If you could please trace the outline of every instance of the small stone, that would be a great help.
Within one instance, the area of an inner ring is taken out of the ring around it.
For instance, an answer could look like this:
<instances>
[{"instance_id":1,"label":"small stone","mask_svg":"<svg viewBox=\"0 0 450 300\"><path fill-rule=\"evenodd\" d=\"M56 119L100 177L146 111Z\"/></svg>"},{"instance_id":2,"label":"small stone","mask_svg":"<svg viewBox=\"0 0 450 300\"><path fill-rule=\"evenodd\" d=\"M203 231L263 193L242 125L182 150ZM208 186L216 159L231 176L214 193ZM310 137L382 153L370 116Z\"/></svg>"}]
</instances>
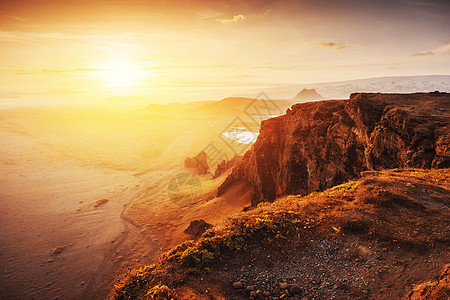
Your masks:
<instances>
[{"instance_id":1,"label":"small stone","mask_svg":"<svg viewBox=\"0 0 450 300\"><path fill-rule=\"evenodd\" d=\"M371 265L367 264L365 265L364 266L364 267L369 268L371 268Z\"/></svg>"},{"instance_id":2,"label":"small stone","mask_svg":"<svg viewBox=\"0 0 450 300\"><path fill-rule=\"evenodd\" d=\"M248 291L252 291L256 288L252 285L250 285L246 287L246 290Z\"/></svg>"},{"instance_id":3,"label":"small stone","mask_svg":"<svg viewBox=\"0 0 450 300\"><path fill-rule=\"evenodd\" d=\"M99 207L99 206L104 204L108 202L110 200L106 199L102 199L97 201L96 202L94 205L94 207Z\"/></svg>"},{"instance_id":4,"label":"small stone","mask_svg":"<svg viewBox=\"0 0 450 300\"><path fill-rule=\"evenodd\" d=\"M249 293L250 297L256 297L256 292L254 291L250 291L250 295Z\"/></svg>"},{"instance_id":5,"label":"small stone","mask_svg":"<svg viewBox=\"0 0 450 300\"><path fill-rule=\"evenodd\" d=\"M302 297L301 300L308 300L308 298L306 297Z\"/></svg>"},{"instance_id":6,"label":"small stone","mask_svg":"<svg viewBox=\"0 0 450 300\"><path fill-rule=\"evenodd\" d=\"M283 299L287 297L287 295L286 294L282 294L279 298L279 299Z\"/></svg>"},{"instance_id":7,"label":"small stone","mask_svg":"<svg viewBox=\"0 0 450 300\"><path fill-rule=\"evenodd\" d=\"M268 291L264 291L263 294L265 297L268 297L272 294Z\"/></svg>"},{"instance_id":8,"label":"small stone","mask_svg":"<svg viewBox=\"0 0 450 300\"><path fill-rule=\"evenodd\" d=\"M284 290L285 289L288 287L288 283L286 282L281 282L279 285L280 288Z\"/></svg>"},{"instance_id":9,"label":"small stone","mask_svg":"<svg viewBox=\"0 0 450 300\"><path fill-rule=\"evenodd\" d=\"M243 288L244 284L243 286L243 282L239 281L237 281L233 283L233 288L238 289L239 289Z\"/></svg>"},{"instance_id":10,"label":"small stone","mask_svg":"<svg viewBox=\"0 0 450 300\"><path fill-rule=\"evenodd\" d=\"M299 285L295 284L291 284L293 285L289 285L289 292L294 295L296 294L300 294L302 293L302 289Z\"/></svg>"},{"instance_id":11,"label":"small stone","mask_svg":"<svg viewBox=\"0 0 450 300\"><path fill-rule=\"evenodd\" d=\"M82 286L85 285L85 281L81 281L80 285Z\"/></svg>"},{"instance_id":12,"label":"small stone","mask_svg":"<svg viewBox=\"0 0 450 300\"><path fill-rule=\"evenodd\" d=\"M58 246L52 250L53 254L59 254L63 252L65 248L65 246Z\"/></svg>"}]
</instances>

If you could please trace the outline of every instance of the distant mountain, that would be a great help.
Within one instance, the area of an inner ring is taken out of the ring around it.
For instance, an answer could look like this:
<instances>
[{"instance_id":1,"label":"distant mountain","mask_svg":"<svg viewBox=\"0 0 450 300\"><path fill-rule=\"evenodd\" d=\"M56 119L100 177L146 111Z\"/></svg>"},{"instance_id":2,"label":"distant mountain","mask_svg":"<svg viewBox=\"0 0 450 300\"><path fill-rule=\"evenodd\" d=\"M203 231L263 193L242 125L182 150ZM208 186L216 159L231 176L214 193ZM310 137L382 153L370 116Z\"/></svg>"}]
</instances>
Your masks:
<instances>
[{"instance_id":1,"label":"distant mountain","mask_svg":"<svg viewBox=\"0 0 450 300\"><path fill-rule=\"evenodd\" d=\"M332 82L323 82L304 84L294 84L262 89L268 96L274 99L291 99L300 89L311 89L313 88L327 99L348 99L351 93L357 92L390 93L407 93L441 91L442 92L450 92L450 75L429 75L425 76L396 76L372 78ZM238 95L241 96L247 96L261 93L261 89L252 89Z\"/></svg>"},{"instance_id":2,"label":"distant mountain","mask_svg":"<svg viewBox=\"0 0 450 300\"><path fill-rule=\"evenodd\" d=\"M147 111L154 113L170 112L174 114L188 114L193 115L197 114L204 115L238 115L246 110L251 105L269 107L271 107L276 114L284 113L287 109L297 102L300 102L297 99L281 100L259 99L243 97L228 97L218 101L202 101L182 103L169 103L164 105L158 104L151 104L146 107Z\"/></svg>"},{"instance_id":3,"label":"distant mountain","mask_svg":"<svg viewBox=\"0 0 450 300\"><path fill-rule=\"evenodd\" d=\"M110 106L120 106L137 107L141 106L144 107L148 105L148 103L146 99L142 97L138 96L128 96L120 97L116 96L118 97L112 97L105 100L104 104Z\"/></svg>"},{"instance_id":4,"label":"distant mountain","mask_svg":"<svg viewBox=\"0 0 450 300\"><path fill-rule=\"evenodd\" d=\"M318 93L317 92L315 89L304 89L296 95L293 99L294 100L303 102L307 101L320 100L326 99Z\"/></svg>"}]
</instances>

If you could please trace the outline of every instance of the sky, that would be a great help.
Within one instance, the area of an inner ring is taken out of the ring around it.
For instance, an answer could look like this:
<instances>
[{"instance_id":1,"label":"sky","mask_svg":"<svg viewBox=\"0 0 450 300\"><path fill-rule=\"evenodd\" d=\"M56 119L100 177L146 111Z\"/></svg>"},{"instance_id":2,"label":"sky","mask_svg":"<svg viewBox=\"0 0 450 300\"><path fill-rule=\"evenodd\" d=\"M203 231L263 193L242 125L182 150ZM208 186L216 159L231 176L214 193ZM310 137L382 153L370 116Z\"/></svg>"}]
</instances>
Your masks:
<instances>
[{"instance_id":1,"label":"sky","mask_svg":"<svg viewBox=\"0 0 450 300\"><path fill-rule=\"evenodd\" d=\"M197 0L182 1L178 0L153 1L137 0L57 0L0 0L0 101L37 101L100 102L111 96L138 95L157 103L212 99L230 95L249 88L387 76L450 74L450 1L400 0L284 0L219 1Z\"/></svg>"}]
</instances>

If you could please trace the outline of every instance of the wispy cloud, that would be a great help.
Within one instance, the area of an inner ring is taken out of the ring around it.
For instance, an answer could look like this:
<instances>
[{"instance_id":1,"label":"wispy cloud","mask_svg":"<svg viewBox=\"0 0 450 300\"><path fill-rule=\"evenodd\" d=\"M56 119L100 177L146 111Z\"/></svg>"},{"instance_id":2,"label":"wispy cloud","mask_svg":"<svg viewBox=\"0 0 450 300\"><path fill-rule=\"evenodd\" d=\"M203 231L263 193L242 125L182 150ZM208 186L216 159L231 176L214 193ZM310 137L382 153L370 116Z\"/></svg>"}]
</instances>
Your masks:
<instances>
[{"instance_id":1,"label":"wispy cloud","mask_svg":"<svg viewBox=\"0 0 450 300\"><path fill-rule=\"evenodd\" d=\"M17 31L0 31L0 41L7 42L35 42L44 40L93 40L95 41L100 40L123 40L131 38L130 34L126 35L103 35L81 34L77 34L62 32L39 32Z\"/></svg>"},{"instance_id":2,"label":"wispy cloud","mask_svg":"<svg viewBox=\"0 0 450 300\"><path fill-rule=\"evenodd\" d=\"M419 52L411 54L410 56L415 57L419 57L437 55L442 54L450 52L450 43L443 45L435 48L435 49L429 51L423 52Z\"/></svg>"},{"instance_id":3,"label":"wispy cloud","mask_svg":"<svg viewBox=\"0 0 450 300\"><path fill-rule=\"evenodd\" d=\"M360 45L344 42L328 42L320 41L316 43L317 45L322 47L327 48L338 50L351 47L357 47Z\"/></svg>"},{"instance_id":4,"label":"wispy cloud","mask_svg":"<svg viewBox=\"0 0 450 300\"><path fill-rule=\"evenodd\" d=\"M4 12L5 11L0 11L0 16L11 19L17 21L22 22L24 22L29 21L27 19L19 16L14 15L10 15Z\"/></svg>"},{"instance_id":5,"label":"wispy cloud","mask_svg":"<svg viewBox=\"0 0 450 300\"><path fill-rule=\"evenodd\" d=\"M236 23L245 20L245 16L243 14L240 14L236 15L231 18L219 18L215 20L223 24L232 23Z\"/></svg>"},{"instance_id":6,"label":"wispy cloud","mask_svg":"<svg viewBox=\"0 0 450 300\"><path fill-rule=\"evenodd\" d=\"M436 54L432 51L429 51L425 52L420 52L411 54L411 56L416 57L425 56L429 56L434 55Z\"/></svg>"},{"instance_id":7,"label":"wispy cloud","mask_svg":"<svg viewBox=\"0 0 450 300\"><path fill-rule=\"evenodd\" d=\"M84 72L90 72L103 71L106 69L100 68L78 68L74 69L60 68L56 68L54 69L41 69L40 71L44 73L65 73Z\"/></svg>"}]
</instances>

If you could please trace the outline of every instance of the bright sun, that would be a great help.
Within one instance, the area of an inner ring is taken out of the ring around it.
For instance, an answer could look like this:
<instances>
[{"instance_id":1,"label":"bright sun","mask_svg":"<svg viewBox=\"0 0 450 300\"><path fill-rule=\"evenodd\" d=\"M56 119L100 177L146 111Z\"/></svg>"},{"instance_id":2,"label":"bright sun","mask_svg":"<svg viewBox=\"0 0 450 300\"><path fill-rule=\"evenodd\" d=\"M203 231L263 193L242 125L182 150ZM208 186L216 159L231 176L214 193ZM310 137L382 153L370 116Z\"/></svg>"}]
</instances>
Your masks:
<instances>
[{"instance_id":1,"label":"bright sun","mask_svg":"<svg viewBox=\"0 0 450 300\"><path fill-rule=\"evenodd\" d=\"M97 73L98 77L102 79L106 82L108 86L112 88L117 87L127 87L136 86L144 75L144 71L134 64L126 61L114 61L109 63L104 64L99 67L100 70Z\"/></svg>"}]
</instances>

